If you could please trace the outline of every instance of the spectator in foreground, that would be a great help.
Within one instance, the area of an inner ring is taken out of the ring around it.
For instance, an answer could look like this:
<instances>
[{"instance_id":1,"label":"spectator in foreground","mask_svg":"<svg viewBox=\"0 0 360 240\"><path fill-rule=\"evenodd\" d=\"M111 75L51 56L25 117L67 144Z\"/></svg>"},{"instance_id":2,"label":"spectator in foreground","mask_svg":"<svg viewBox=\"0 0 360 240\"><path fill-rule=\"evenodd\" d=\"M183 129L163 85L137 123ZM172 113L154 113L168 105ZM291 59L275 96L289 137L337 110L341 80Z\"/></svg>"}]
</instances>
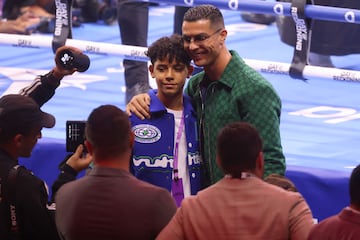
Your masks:
<instances>
[{"instance_id":1,"label":"spectator in foreground","mask_svg":"<svg viewBox=\"0 0 360 240\"><path fill-rule=\"evenodd\" d=\"M349 187L350 199L350 205L344 208L339 214L335 215L323 220L312 228L308 239L311 240L325 239L330 240L356 240L360 239L360 165L358 165L352 172L350 179Z\"/></svg>"},{"instance_id":2,"label":"spectator in foreground","mask_svg":"<svg viewBox=\"0 0 360 240\"><path fill-rule=\"evenodd\" d=\"M227 125L220 131L217 140L217 163L226 175L220 181L197 194L184 199L176 214L159 235L157 239L224 239L228 240L235 239L294 239L301 240L306 239L313 224L311 211L303 198L299 193L288 191L263 181L264 165L262 146L262 141L256 129L246 122L235 122Z\"/></svg>"},{"instance_id":3,"label":"spectator in foreground","mask_svg":"<svg viewBox=\"0 0 360 240\"><path fill-rule=\"evenodd\" d=\"M56 196L56 225L62 239L71 240L85 239L89 240L124 239L154 239L175 213L177 207L173 199L167 190L142 181L135 178L129 171L130 159L134 142L134 135L131 131L128 115L118 108L111 105L103 105L92 111L87 120L86 127L86 138L85 145L94 162L94 167L85 177L67 184L60 188Z\"/></svg>"}]
</instances>

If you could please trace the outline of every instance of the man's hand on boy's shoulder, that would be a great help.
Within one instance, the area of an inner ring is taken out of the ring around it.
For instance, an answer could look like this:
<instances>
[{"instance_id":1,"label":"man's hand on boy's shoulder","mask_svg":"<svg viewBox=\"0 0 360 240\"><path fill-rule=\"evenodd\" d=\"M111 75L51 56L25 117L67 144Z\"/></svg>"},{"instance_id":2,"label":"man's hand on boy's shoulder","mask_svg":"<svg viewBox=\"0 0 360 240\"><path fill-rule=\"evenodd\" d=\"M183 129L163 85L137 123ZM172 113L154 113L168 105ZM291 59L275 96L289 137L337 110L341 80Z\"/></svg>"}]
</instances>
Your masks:
<instances>
[{"instance_id":1,"label":"man's hand on boy's shoulder","mask_svg":"<svg viewBox=\"0 0 360 240\"><path fill-rule=\"evenodd\" d=\"M149 94L145 93L143 93L135 96L134 96L126 106L126 111L129 116L130 116L133 114L134 114L141 119L145 119L145 118L149 119L150 117L150 111L149 107L150 103L150 98Z\"/></svg>"}]
</instances>

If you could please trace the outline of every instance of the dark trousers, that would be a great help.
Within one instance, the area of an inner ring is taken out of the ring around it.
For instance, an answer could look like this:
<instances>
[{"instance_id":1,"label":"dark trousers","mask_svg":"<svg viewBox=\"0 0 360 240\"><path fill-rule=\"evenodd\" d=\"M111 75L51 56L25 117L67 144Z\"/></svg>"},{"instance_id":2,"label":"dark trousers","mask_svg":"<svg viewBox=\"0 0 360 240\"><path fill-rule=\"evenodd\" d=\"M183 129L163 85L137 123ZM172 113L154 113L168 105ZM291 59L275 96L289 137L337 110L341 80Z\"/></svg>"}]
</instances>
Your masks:
<instances>
[{"instance_id":1,"label":"dark trousers","mask_svg":"<svg viewBox=\"0 0 360 240\"><path fill-rule=\"evenodd\" d=\"M174 19L174 24L173 33L182 34L182 27L183 17L185 13L189 8L190 7L175 6Z\"/></svg>"},{"instance_id":2,"label":"dark trousers","mask_svg":"<svg viewBox=\"0 0 360 240\"><path fill-rule=\"evenodd\" d=\"M359 43L360 35L360 25L358 24L332 21L319 20L313 19L311 28L312 32L310 50L311 52L325 55L342 56L352 54L360 53L360 47ZM289 17L279 16L277 23L281 41L291 46L294 46L296 41L296 29L293 20ZM360 9L360 2L352 0L314 0L314 4L317 5L329 6L345 8ZM277 0L283 2L291 2L291 0Z\"/></svg>"},{"instance_id":3,"label":"dark trousers","mask_svg":"<svg viewBox=\"0 0 360 240\"><path fill-rule=\"evenodd\" d=\"M148 20L149 4L144 2L140 2L128 0L118 0L118 13L117 13L122 45L129 45L147 47L148 29ZM126 98L126 102L129 102L134 95L141 93L147 92L149 88L148 69L147 62L128 60L124 60L123 63L125 70Z\"/></svg>"}]
</instances>

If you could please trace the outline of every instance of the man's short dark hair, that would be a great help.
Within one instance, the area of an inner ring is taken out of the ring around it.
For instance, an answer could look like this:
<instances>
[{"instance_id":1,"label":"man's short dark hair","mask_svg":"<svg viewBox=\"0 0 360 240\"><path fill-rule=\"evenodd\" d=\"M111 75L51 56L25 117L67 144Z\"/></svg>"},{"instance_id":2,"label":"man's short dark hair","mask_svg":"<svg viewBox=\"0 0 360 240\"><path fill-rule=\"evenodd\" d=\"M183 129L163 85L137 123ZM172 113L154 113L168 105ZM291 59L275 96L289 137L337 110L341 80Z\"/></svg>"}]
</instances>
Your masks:
<instances>
[{"instance_id":1,"label":"man's short dark hair","mask_svg":"<svg viewBox=\"0 0 360 240\"><path fill-rule=\"evenodd\" d=\"M259 154L262 150L262 141L260 136L257 130L253 126L248 123L242 122L235 122L229 124L222 128L222 129L218 135L217 142L217 154L220 159L220 163L221 167L225 174L230 174L232 177L237 178L241 177L241 172L252 170L256 169L256 160Z\"/></svg>"},{"instance_id":2,"label":"man's short dark hair","mask_svg":"<svg viewBox=\"0 0 360 240\"><path fill-rule=\"evenodd\" d=\"M129 119L127 114L117 107L112 105L102 105L92 111L87 120L85 130L86 134L86 138L93 146L96 151L100 160L104 159L124 153L129 146L130 132L130 124Z\"/></svg>"},{"instance_id":3,"label":"man's short dark hair","mask_svg":"<svg viewBox=\"0 0 360 240\"><path fill-rule=\"evenodd\" d=\"M275 173L267 176L264 180L264 181L282 188L285 190L289 191L298 192L298 191L295 185L288 177L279 174L275 174Z\"/></svg>"},{"instance_id":4,"label":"man's short dark hair","mask_svg":"<svg viewBox=\"0 0 360 240\"><path fill-rule=\"evenodd\" d=\"M352 172L352 173L350 177L349 187L350 195L350 202L355 205L359 207L360 207L360 165L358 165Z\"/></svg>"},{"instance_id":5,"label":"man's short dark hair","mask_svg":"<svg viewBox=\"0 0 360 240\"><path fill-rule=\"evenodd\" d=\"M168 59L171 64L173 61L187 65L187 66L190 65L191 59L189 55L187 53L184 48L183 41L181 36L177 34L174 34L169 37L163 37L159 39L153 43L149 46L147 51L146 54L150 59L151 63L153 64L158 60L163 61L164 59Z\"/></svg>"},{"instance_id":6,"label":"man's short dark hair","mask_svg":"<svg viewBox=\"0 0 360 240\"><path fill-rule=\"evenodd\" d=\"M216 25L216 28L220 27L224 27L224 19L222 14L220 10L216 7L212 5L208 4L203 4L205 5L200 5L193 7L186 11L185 15L184 13L183 21L192 22L205 19L211 21L212 25Z\"/></svg>"}]
</instances>

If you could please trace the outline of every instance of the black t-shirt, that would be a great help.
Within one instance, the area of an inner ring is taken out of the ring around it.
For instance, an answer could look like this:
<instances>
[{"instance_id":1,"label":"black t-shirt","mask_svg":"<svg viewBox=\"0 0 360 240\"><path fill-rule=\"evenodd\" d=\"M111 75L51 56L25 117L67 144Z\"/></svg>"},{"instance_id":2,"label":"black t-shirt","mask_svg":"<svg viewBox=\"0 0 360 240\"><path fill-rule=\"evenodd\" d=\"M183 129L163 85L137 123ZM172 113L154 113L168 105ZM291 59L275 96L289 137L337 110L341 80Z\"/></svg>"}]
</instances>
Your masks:
<instances>
[{"instance_id":1,"label":"black t-shirt","mask_svg":"<svg viewBox=\"0 0 360 240\"><path fill-rule=\"evenodd\" d=\"M15 209L20 235L20 239L39 239L54 240L59 239L58 236L54 220L54 211L48 209L48 192L44 182L25 168L22 167L18 169L16 180L14 186L12 184L11 188L15 188ZM7 181L9 172L17 163L17 161L9 157L5 152L0 150L0 165L1 191L0 214L0 239L11 239L10 222L10 209L8 193L7 189L8 185Z\"/></svg>"}]
</instances>

